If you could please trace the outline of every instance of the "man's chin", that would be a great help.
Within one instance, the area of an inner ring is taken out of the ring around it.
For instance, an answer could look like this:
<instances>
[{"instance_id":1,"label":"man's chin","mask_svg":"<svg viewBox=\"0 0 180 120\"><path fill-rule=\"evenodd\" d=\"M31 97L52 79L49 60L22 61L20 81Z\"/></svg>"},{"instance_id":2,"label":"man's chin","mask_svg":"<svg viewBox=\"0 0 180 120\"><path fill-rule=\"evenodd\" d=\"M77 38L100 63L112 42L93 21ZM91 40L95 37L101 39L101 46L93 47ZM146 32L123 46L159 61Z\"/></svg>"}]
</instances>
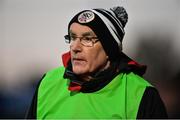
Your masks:
<instances>
[{"instance_id":1,"label":"man's chin","mask_svg":"<svg viewBox=\"0 0 180 120\"><path fill-rule=\"evenodd\" d=\"M87 73L87 70L83 69L85 68L79 67L77 68L76 66L74 69L73 67L73 72L78 75L82 75Z\"/></svg>"}]
</instances>

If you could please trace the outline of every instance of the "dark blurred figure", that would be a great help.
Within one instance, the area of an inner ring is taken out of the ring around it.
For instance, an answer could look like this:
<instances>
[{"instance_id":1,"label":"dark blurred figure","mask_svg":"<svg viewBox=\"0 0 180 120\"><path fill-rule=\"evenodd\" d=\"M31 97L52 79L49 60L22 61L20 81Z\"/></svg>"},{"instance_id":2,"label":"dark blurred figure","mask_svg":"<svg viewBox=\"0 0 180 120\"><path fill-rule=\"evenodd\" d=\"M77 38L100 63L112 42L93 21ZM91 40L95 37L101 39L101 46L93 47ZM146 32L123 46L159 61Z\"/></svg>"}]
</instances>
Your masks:
<instances>
[{"instance_id":1,"label":"dark blurred figure","mask_svg":"<svg viewBox=\"0 0 180 120\"><path fill-rule=\"evenodd\" d=\"M25 85L22 84L23 87L15 88L15 89L11 91L3 90L0 91L0 119L21 119L25 117L25 114L32 99L37 82L34 80L40 79L40 77L35 75L36 76L32 75L33 76L29 81L31 82Z\"/></svg>"},{"instance_id":2,"label":"dark blurred figure","mask_svg":"<svg viewBox=\"0 0 180 120\"><path fill-rule=\"evenodd\" d=\"M156 86L159 91L166 106L168 114L169 114L169 118L180 118L180 107L179 109L180 104L178 100L179 96L179 87L180 73L179 66L178 62L180 61L179 57L177 53L173 51L173 36L174 35L169 32L164 32L163 34L158 31L154 30L154 32L146 32L149 34L141 34L139 38L140 42L138 44L137 50L137 54L135 58L138 61L142 63L147 64L148 68L145 77L147 79L152 82L154 86Z\"/></svg>"}]
</instances>

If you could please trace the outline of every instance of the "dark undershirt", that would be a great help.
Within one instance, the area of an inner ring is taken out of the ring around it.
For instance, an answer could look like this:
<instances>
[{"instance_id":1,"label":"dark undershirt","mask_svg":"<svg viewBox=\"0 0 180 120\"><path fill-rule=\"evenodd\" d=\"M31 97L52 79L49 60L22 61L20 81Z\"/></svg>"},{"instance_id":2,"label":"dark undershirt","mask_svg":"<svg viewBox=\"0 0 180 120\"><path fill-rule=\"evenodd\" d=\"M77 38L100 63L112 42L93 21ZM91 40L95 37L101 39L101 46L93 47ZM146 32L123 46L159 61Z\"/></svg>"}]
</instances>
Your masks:
<instances>
[{"instance_id":1,"label":"dark undershirt","mask_svg":"<svg viewBox=\"0 0 180 120\"><path fill-rule=\"evenodd\" d=\"M161 118L161 119L164 118L168 118L167 112L166 111L165 106L157 90L158 89L156 89L152 87L147 87L143 95L139 108L137 116L138 119L147 118L153 119L154 118L158 119Z\"/></svg>"}]
</instances>

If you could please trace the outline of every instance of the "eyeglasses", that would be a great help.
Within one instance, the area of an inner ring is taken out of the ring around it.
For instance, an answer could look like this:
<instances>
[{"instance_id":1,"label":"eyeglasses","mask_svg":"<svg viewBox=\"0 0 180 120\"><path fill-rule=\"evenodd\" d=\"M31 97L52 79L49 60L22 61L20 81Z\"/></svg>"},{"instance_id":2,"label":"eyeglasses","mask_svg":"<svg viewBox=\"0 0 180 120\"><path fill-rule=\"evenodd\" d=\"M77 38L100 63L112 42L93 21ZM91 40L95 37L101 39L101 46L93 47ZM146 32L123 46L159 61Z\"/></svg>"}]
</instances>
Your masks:
<instances>
[{"instance_id":1,"label":"eyeglasses","mask_svg":"<svg viewBox=\"0 0 180 120\"><path fill-rule=\"evenodd\" d=\"M97 37L90 37L86 36L82 37L71 36L69 35L65 35L64 38L65 38L65 42L69 44L70 44L76 40L78 37L80 41L80 42L83 46L90 47L92 47L95 43L99 41Z\"/></svg>"}]
</instances>

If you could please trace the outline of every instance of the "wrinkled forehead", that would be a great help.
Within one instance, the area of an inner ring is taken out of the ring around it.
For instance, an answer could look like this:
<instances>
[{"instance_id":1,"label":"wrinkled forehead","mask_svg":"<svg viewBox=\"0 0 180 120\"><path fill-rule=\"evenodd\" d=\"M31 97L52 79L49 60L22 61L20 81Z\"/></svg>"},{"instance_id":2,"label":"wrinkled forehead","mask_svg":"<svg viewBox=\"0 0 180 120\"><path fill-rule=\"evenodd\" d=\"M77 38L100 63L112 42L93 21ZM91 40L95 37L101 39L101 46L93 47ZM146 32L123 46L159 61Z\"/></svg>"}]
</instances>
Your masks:
<instances>
[{"instance_id":1,"label":"wrinkled forehead","mask_svg":"<svg viewBox=\"0 0 180 120\"><path fill-rule=\"evenodd\" d=\"M69 29L69 33L70 35L83 36L96 36L95 32L88 26L79 24L79 23L74 22L74 23L71 24Z\"/></svg>"}]
</instances>

